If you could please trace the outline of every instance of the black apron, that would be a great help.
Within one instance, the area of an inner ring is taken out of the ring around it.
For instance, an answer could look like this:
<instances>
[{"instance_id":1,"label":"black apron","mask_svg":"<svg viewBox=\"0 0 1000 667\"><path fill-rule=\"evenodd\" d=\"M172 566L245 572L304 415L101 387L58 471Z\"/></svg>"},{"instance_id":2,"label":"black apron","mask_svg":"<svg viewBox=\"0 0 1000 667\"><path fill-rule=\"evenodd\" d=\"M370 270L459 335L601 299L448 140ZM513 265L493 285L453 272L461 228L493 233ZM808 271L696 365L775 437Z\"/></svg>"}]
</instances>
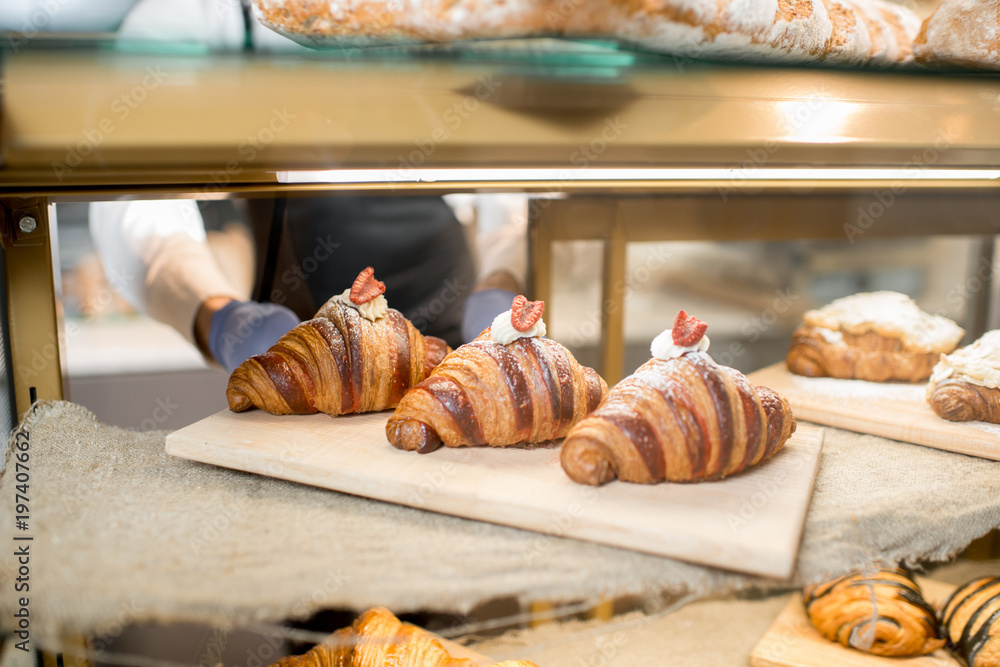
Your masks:
<instances>
[{"instance_id":1,"label":"black apron","mask_svg":"<svg viewBox=\"0 0 1000 667\"><path fill-rule=\"evenodd\" d=\"M257 274L254 299L287 305L302 319L311 319L322 304L351 285L360 271L372 265L377 279L385 282L388 305L402 312L422 333L443 338L454 348L461 344L461 318L463 303L475 284L474 262L462 227L447 204L439 197L326 196L288 198L284 203L284 213L274 199L249 200L250 219L257 250ZM277 239L277 248L272 250L273 272L268 271L268 247L270 239ZM272 229L276 207L279 215L277 228Z\"/></svg>"}]
</instances>

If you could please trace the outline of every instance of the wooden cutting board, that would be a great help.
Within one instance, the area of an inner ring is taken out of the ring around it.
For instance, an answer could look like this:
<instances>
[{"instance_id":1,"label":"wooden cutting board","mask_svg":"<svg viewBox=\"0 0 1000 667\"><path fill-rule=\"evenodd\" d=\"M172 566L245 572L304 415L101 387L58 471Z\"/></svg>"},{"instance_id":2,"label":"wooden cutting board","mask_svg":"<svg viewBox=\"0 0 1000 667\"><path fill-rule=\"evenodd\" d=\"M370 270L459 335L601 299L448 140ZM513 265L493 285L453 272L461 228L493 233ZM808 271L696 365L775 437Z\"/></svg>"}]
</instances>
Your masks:
<instances>
[{"instance_id":1,"label":"wooden cutting board","mask_svg":"<svg viewBox=\"0 0 1000 667\"><path fill-rule=\"evenodd\" d=\"M575 484L562 472L557 444L534 448L446 448L424 455L397 450L388 443L384 431L389 412L335 417L319 414L304 416L274 416L258 410L238 414L225 410L166 436L167 452L179 457L285 479L385 501L560 536L564 536L739 571L779 578L791 576L819 463L823 432L816 426L802 425L781 451L764 464L734 477L712 483L641 485L615 481L598 488Z\"/></svg>"},{"instance_id":2,"label":"wooden cutting board","mask_svg":"<svg viewBox=\"0 0 1000 667\"><path fill-rule=\"evenodd\" d=\"M959 453L1000 461L1000 426L983 422L951 422L938 417L931 409L925 398L926 384L883 383L829 378L811 378L790 373L783 361L747 375L752 383L770 387L787 397L797 418L831 426Z\"/></svg>"},{"instance_id":3,"label":"wooden cutting board","mask_svg":"<svg viewBox=\"0 0 1000 667\"><path fill-rule=\"evenodd\" d=\"M751 667L961 667L961 663L945 649L940 649L929 655L909 658L891 658L876 656L848 648L824 638L812 625L806 615L801 595L795 594L753 650L750 657ZM917 578L925 597L935 608L954 590L955 586L931 580Z\"/></svg>"}]
</instances>

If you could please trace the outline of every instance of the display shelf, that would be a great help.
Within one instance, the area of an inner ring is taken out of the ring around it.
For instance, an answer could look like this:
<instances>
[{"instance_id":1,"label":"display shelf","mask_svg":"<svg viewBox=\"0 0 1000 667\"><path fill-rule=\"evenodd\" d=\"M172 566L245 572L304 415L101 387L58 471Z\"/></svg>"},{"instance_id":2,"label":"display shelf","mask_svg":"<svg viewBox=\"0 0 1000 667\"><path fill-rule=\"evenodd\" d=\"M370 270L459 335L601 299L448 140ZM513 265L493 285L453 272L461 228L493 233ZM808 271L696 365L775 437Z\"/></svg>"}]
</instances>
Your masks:
<instances>
[{"instance_id":1,"label":"display shelf","mask_svg":"<svg viewBox=\"0 0 1000 667\"><path fill-rule=\"evenodd\" d=\"M754 181L772 167L894 167L904 170L883 181L920 179L920 188L994 187L996 173L972 175L958 181L933 179L930 169L993 169L1000 164L1000 77L986 74L950 74L738 65L636 58L616 50L579 59L492 57L377 57L369 51L350 59L286 54L269 57L106 50L26 49L3 58L2 194L95 195L217 196L228 192L421 189L439 191L496 189L570 192L745 191L749 186L773 188L866 187L872 176L849 180L818 173L792 183L775 176L762 185ZM445 167L467 169L547 167L556 171L502 182L487 170L467 181L406 181L415 171ZM283 170L387 169L372 181L281 184L276 175ZM595 170L614 167L715 167L732 170L712 176L640 176L612 181Z\"/></svg>"},{"instance_id":2,"label":"display shelf","mask_svg":"<svg viewBox=\"0 0 1000 667\"><path fill-rule=\"evenodd\" d=\"M558 239L589 238L605 242L603 290L604 373L613 381L621 364L623 295L613 289L622 279L626 244L636 240L851 238L847 224L873 236L1000 233L997 180L1000 175L1000 77L988 74L761 66L699 62L625 51L618 45L533 40L444 47L388 47L254 56L214 53L177 44L141 46L98 40L86 48L55 48L43 41L3 54L0 194L9 209L6 234L16 247L18 211L39 211L50 202L124 198L305 195L343 191L377 193L521 191L550 196L532 207L533 291L544 298L550 293L549 247ZM15 348L35 350L16 333L12 331ZM984 290L976 307L984 313L988 294ZM15 391L26 402L30 386Z\"/></svg>"},{"instance_id":3,"label":"display shelf","mask_svg":"<svg viewBox=\"0 0 1000 667\"><path fill-rule=\"evenodd\" d=\"M632 52L604 43L485 43L457 46L385 47L258 57L215 53L190 45L131 45L98 38L87 45L42 38L2 55L0 114L0 208L17 412L23 415L33 398L61 398L60 317L51 259L53 241L47 213L52 202L102 199L303 195L344 191L389 194L406 192L523 191L544 195L531 210L534 298L551 293L553 242L589 238L606 244L601 297L605 376L612 383L621 367L624 257L629 241L846 238L844 225L858 219L858 208L878 203L887 210L864 232L872 237L957 234L992 236L1000 232L1000 76L965 72L859 70L708 63ZM366 180L333 174L308 182L278 172L381 170ZM519 177L500 178L497 169L523 169ZM39 225L28 232L18 223L29 214ZM428 169L457 169L459 176L441 177ZM831 172L830 168L886 171ZM658 168L674 172L624 172Z\"/></svg>"}]
</instances>

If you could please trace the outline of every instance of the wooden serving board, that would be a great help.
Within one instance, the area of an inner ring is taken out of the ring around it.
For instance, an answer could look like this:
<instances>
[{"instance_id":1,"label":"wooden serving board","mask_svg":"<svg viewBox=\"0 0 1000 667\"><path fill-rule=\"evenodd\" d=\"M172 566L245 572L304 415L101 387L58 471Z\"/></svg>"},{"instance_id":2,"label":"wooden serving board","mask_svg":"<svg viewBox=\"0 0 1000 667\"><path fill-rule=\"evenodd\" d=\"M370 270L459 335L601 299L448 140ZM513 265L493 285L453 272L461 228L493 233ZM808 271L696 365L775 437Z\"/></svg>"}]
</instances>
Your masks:
<instances>
[{"instance_id":1,"label":"wooden serving board","mask_svg":"<svg viewBox=\"0 0 1000 667\"><path fill-rule=\"evenodd\" d=\"M560 536L564 536L739 571L779 578L791 576L819 463L823 432L817 427L802 424L783 449L762 465L728 479L712 483L641 485L615 481L598 488L573 483L560 468L558 443L534 448L443 448L425 455L395 449L387 441L384 428L390 412L333 417L323 414L303 416L274 416L258 410L238 414L225 410L166 436L166 452L179 457L285 479L385 501Z\"/></svg>"},{"instance_id":2,"label":"wooden serving board","mask_svg":"<svg viewBox=\"0 0 1000 667\"><path fill-rule=\"evenodd\" d=\"M769 387L787 396L796 418L827 425L954 452L1000 461L1000 426L983 422L952 422L936 416L925 399L926 384L881 383L830 378L811 378L790 373L783 361L747 375L752 383Z\"/></svg>"},{"instance_id":3,"label":"wooden serving board","mask_svg":"<svg viewBox=\"0 0 1000 667\"><path fill-rule=\"evenodd\" d=\"M905 658L893 658L877 656L858 651L827 640L813 627L806 614L801 595L795 594L753 650L750 657L751 667L908 667L961 667L961 663L945 649L940 649L929 655ZM925 598L936 608L956 587L932 580L917 578Z\"/></svg>"}]
</instances>

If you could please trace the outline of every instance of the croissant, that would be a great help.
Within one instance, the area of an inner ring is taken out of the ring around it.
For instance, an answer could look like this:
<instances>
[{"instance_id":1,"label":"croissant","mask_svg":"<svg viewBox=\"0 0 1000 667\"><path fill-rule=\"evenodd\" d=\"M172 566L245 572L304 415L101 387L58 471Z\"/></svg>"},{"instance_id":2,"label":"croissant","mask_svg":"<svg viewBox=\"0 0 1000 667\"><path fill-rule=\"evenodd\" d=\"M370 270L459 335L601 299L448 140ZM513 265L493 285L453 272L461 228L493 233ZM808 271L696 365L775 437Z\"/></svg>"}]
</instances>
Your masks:
<instances>
[{"instance_id":1,"label":"croissant","mask_svg":"<svg viewBox=\"0 0 1000 667\"><path fill-rule=\"evenodd\" d=\"M604 404L569 431L561 451L561 465L570 478L581 484L600 485L615 478L636 483L683 482L716 479L735 474L774 455L795 430L796 422L786 398L766 387L754 386L737 370L716 364L705 352L691 352L671 360L651 359L611 390Z\"/></svg>"},{"instance_id":2,"label":"croissant","mask_svg":"<svg viewBox=\"0 0 1000 667\"><path fill-rule=\"evenodd\" d=\"M792 341L786 357L786 365L792 373L809 377L828 377L865 380L876 382L921 382L928 378L939 357L939 353L916 353L904 351L898 339L881 336L873 332L857 335L835 332L840 335L836 341L831 340L831 331L820 328L802 325L793 332Z\"/></svg>"},{"instance_id":3,"label":"croissant","mask_svg":"<svg viewBox=\"0 0 1000 667\"><path fill-rule=\"evenodd\" d=\"M453 658L434 635L419 627L403 623L385 608L373 608L359 616L352 626L336 631L327 642L316 646L303 655L286 657L272 664L271 667L478 667L475 662L465 659ZM503 661L490 667L538 667L530 661Z\"/></svg>"},{"instance_id":4,"label":"croissant","mask_svg":"<svg viewBox=\"0 0 1000 667\"><path fill-rule=\"evenodd\" d=\"M548 338L520 338L508 344L500 344L491 339L489 328L474 341L460 347L446 357L430 376L407 393L387 423L386 432L390 442L399 449L431 452L442 444L451 447L470 445L504 446L522 443L538 443L563 437L572 425L597 406L607 393L607 384L593 369L580 365L564 346Z\"/></svg>"},{"instance_id":5,"label":"croissant","mask_svg":"<svg viewBox=\"0 0 1000 667\"><path fill-rule=\"evenodd\" d=\"M934 412L943 418L952 421L985 421L1000 424L1000 389L979 386L957 378L950 378L934 385L929 394L929 403Z\"/></svg>"},{"instance_id":6,"label":"croissant","mask_svg":"<svg viewBox=\"0 0 1000 667\"><path fill-rule=\"evenodd\" d=\"M566 348L545 336L546 328L542 316L544 305L543 301L532 302L518 294L509 310L497 316L475 341L460 347L446 357L430 376L407 393L386 424L386 437L396 448L427 453L445 444L450 447L483 445L498 446L543 442L564 436L571 426L599 404L607 392L607 384L592 368L581 366Z\"/></svg>"},{"instance_id":7,"label":"croissant","mask_svg":"<svg viewBox=\"0 0 1000 667\"><path fill-rule=\"evenodd\" d=\"M884 382L890 381L921 382L929 377L941 354L953 351L964 334L964 330L947 318L926 313L906 295L893 292L883 291L857 294L836 300L820 309L807 311L803 317L803 324L795 330L786 360L787 367L792 373L812 377L828 377Z\"/></svg>"},{"instance_id":8,"label":"croissant","mask_svg":"<svg viewBox=\"0 0 1000 667\"><path fill-rule=\"evenodd\" d=\"M1000 423L1000 330L988 332L975 342L949 355L942 355L939 362L934 368L927 390L927 398L933 411L944 419L955 421L971 421L976 420Z\"/></svg>"},{"instance_id":9,"label":"croissant","mask_svg":"<svg viewBox=\"0 0 1000 667\"><path fill-rule=\"evenodd\" d=\"M255 406L273 414L308 414L319 412L335 415L385 410L396 405L409 388L423 380L450 350L442 339L423 335L398 311L386 307L382 316L372 321L363 316L358 309L346 304L341 294L330 299L318 312L314 319L301 323L286 334L264 354L253 356L235 369L229 380L226 393L230 410L241 412Z\"/></svg>"},{"instance_id":10,"label":"croissant","mask_svg":"<svg viewBox=\"0 0 1000 667\"><path fill-rule=\"evenodd\" d=\"M1000 664L1000 577L980 577L969 582L955 590L942 607L940 617L943 628L953 648L960 653L970 667L994 667Z\"/></svg>"},{"instance_id":11,"label":"croissant","mask_svg":"<svg viewBox=\"0 0 1000 667\"><path fill-rule=\"evenodd\" d=\"M827 582L807 587L803 594L807 614L811 622L824 637L848 647L883 656L907 656L928 654L942 647L946 641L939 637L934 610L924 598L919 587L906 572L900 569L881 569L871 576L858 571Z\"/></svg>"}]
</instances>

